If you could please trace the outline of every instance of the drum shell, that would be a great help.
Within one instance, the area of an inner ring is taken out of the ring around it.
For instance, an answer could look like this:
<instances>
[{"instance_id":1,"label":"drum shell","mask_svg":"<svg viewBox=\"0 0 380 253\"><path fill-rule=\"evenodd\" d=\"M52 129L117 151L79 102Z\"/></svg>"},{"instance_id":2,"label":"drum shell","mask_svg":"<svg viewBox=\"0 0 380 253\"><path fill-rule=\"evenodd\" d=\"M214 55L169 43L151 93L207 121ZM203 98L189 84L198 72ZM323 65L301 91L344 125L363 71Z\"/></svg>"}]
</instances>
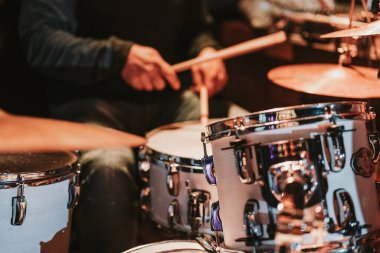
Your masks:
<instances>
[{"instance_id":1,"label":"drum shell","mask_svg":"<svg viewBox=\"0 0 380 253\"><path fill-rule=\"evenodd\" d=\"M149 162L149 178L148 186L150 190L149 217L156 223L163 227L172 229L178 232L191 233L191 227L188 221L188 213L189 191L199 190L204 191L210 194L207 213L204 224L199 227L198 234L212 234L210 227L210 208L212 203L218 201L217 191L215 186L209 184L206 179L203 173L202 163L203 151L201 139L201 132L206 130L198 121L190 121L164 126L154 130L148 134L148 142L142 151L140 151L140 162ZM178 195L174 196L170 194L167 185L167 176L174 167L179 176ZM173 200L177 200L179 204L180 222L172 227L170 225L168 219L168 212L169 206ZM186 187L186 181L189 181L189 190ZM210 155L211 153L211 147L207 147Z\"/></svg>"},{"instance_id":2,"label":"drum shell","mask_svg":"<svg viewBox=\"0 0 380 253\"><path fill-rule=\"evenodd\" d=\"M167 218L168 208L173 199L179 200L180 208L180 226L175 226L174 229L190 232L191 230L190 226L187 221L188 203L189 196L185 184L186 180L190 180L190 185L193 190L201 190L209 192L211 196L210 200L210 204L218 200L216 187L208 184L203 173L202 168L198 168L196 172L187 172L179 171L179 191L178 196L172 196L169 194L165 184L166 180L167 170L164 168L151 163L150 177L151 199L151 210L150 217L156 222L166 227L170 227ZM199 233L212 233L210 229L209 217L206 217L207 223L199 229Z\"/></svg>"},{"instance_id":3,"label":"drum shell","mask_svg":"<svg viewBox=\"0 0 380 253\"><path fill-rule=\"evenodd\" d=\"M74 184L74 179L78 172L75 162L76 158L72 153L61 153L57 164L65 163L65 167L36 172L8 173L2 173L2 178L0 190L0 252L42 252L46 251L63 252L68 252L71 223L71 218L72 210L68 205L70 196L69 189L71 184ZM17 184L13 179L17 174L25 176L29 179L24 182L24 194L27 206L25 219L21 225L11 225L12 211L12 198L18 196L20 186L14 186ZM14 155L20 157L32 157L31 163L36 158L29 154ZM43 156L48 159L52 154L41 154L36 156ZM58 171L63 172L55 176L41 176L49 174L53 175ZM53 160L49 166L52 166L57 160ZM6 180L8 178L13 180Z\"/></svg>"},{"instance_id":4,"label":"drum shell","mask_svg":"<svg viewBox=\"0 0 380 253\"><path fill-rule=\"evenodd\" d=\"M264 200L261 193L261 187L257 184L245 184L241 183L236 171L235 161L233 149L222 150L222 148L229 147L229 143L235 139L235 136L227 136L222 138L218 138L211 141L212 149L216 171L217 184L220 206L220 214L223 224L224 235L226 247L239 250L248 249L243 242L236 242L235 239L246 237L243 221L243 215L245 203L250 199L257 199L260 203L260 207L265 207L260 211L265 217L266 209ZM378 218L380 214L380 210L376 201L377 197L375 186L375 175L369 178L365 178L354 174L350 166L350 161L352 154L363 147L369 149L366 126L366 120L359 120L337 119L337 125L343 125L346 130L356 130L343 133L346 152L346 161L344 169L340 172L330 172L327 177L329 187L326 195L328 208L330 216L336 221L333 206L333 193L336 189L343 188L348 191L354 203L356 216L357 219L361 225L368 224L373 225L367 230L365 229L361 232L366 233L380 228L380 221ZM314 123L263 131L244 133L239 138L246 139L248 143L267 143L285 140L304 138L310 138L315 133L325 133L327 129L331 124L328 120L322 120ZM330 241L343 238L340 234L334 234L326 233L326 241ZM256 175L258 175L255 153L250 161Z\"/></svg>"}]
</instances>

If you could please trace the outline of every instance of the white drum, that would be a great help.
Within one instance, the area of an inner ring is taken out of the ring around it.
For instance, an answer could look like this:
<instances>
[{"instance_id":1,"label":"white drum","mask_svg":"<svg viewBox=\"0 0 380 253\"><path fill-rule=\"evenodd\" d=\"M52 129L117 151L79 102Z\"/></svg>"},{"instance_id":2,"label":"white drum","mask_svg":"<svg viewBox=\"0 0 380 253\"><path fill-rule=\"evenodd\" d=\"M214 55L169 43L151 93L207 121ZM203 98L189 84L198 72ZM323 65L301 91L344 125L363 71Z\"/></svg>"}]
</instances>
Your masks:
<instances>
[{"instance_id":1,"label":"white drum","mask_svg":"<svg viewBox=\"0 0 380 253\"><path fill-rule=\"evenodd\" d=\"M79 168L76 163L77 158L74 154L66 152L45 154L41 153L5 154L0 154L0 252L14 253L61 252L68 252L70 234L71 216L72 209L76 203L79 192L79 188L76 180Z\"/></svg>"},{"instance_id":2,"label":"white drum","mask_svg":"<svg viewBox=\"0 0 380 253\"><path fill-rule=\"evenodd\" d=\"M138 246L129 250L128 250L123 253L149 253L158 252L173 253L177 252L188 253L195 253L206 252L208 251L204 250L202 246L195 241L185 240L172 240L170 241L165 241L149 244Z\"/></svg>"},{"instance_id":3,"label":"white drum","mask_svg":"<svg viewBox=\"0 0 380 253\"><path fill-rule=\"evenodd\" d=\"M149 211L150 218L155 222L164 227L177 232L182 232L194 234L212 233L210 228L211 210L212 203L218 201L216 187L209 184L206 180L203 174L202 163L203 151L201 139L201 132L206 129L198 122L184 122L168 125L154 130L147 135L148 142L144 148L140 151L140 157L139 170L143 180L146 184L141 193L142 208ZM207 146L209 152L211 155L211 148Z\"/></svg>"},{"instance_id":4,"label":"white drum","mask_svg":"<svg viewBox=\"0 0 380 253\"><path fill-rule=\"evenodd\" d=\"M282 211L299 218L300 224L289 223L288 230L298 225L301 234L300 246L310 247L327 244L338 241L346 241L360 234L379 234L380 224L380 211L375 183L374 162L378 159L379 145L379 138L371 129L367 129L366 124L374 120L374 112L366 112L366 104L362 102L338 102L334 103L313 104L274 109L250 114L245 116L224 120L208 125L205 142L211 142L216 177L225 246L232 249L249 250L254 245L273 243L274 237L278 232L278 214ZM314 229L310 233L305 225L305 220L325 220L330 229ZM300 197L286 194L292 202L286 204L283 195L286 187L307 192ZM292 180L303 182L301 186L296 184L290 184L285 187L281 186L288 179L283 176L292 173ZM317 231L323 233L323 241L314 242L311 234ZM305 200L301 204L294 202L296 198ZM319 146L321 154L312 149ZM300 214L294 206L304 209ZM320 217L321 212L325 211L324 217ZM307 144L316 140L316 144ZM300 171L300 167L309 168ZM302 171L302 177L296 174ZM290 207L294 210L285 210ZM283 240L289 240L289 236ZM282 192L279 187L283 187Z\"/></svg>"}]
</instances>

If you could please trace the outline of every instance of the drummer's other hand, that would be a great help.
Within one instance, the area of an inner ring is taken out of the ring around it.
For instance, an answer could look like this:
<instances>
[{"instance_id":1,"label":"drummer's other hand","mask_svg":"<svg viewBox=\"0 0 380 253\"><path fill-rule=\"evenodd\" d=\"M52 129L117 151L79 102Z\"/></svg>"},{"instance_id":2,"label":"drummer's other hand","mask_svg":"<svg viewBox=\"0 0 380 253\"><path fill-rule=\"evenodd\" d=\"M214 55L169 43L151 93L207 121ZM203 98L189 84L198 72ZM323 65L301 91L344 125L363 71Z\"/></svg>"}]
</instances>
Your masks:
<instances>
[{"instance_id":1,"label":"drummer's other hand","mask_svg":"<svg viewBox=\"0 0 380 253\"><path fill-rule=\"evenodd\" d=\"M121 73L123 80L132 87L137 90L149 91L158 90L164 90L166 81L174 90L178 90L180 87L180 82L175 72L168 63L164 60L156 49L138 44L133 44Z\"/></svg>"},{"instance_id":2,"label":"drummer's other hand","mask_svg":"<svg viewBox=\"0 0 380 253\"><path fill-rule=\"evenodd\" d=\"M201 86L206 84L208 91L210 97L219 92L224 88L227 82L228 78L226 68L222 59L217 59L209 61L199 64L195 65L191 68L194 85L194 91L199 92ZM203 49L198 56L204 56L216 52L216 49L208 47Z\"/></svg>"}]
</instances>

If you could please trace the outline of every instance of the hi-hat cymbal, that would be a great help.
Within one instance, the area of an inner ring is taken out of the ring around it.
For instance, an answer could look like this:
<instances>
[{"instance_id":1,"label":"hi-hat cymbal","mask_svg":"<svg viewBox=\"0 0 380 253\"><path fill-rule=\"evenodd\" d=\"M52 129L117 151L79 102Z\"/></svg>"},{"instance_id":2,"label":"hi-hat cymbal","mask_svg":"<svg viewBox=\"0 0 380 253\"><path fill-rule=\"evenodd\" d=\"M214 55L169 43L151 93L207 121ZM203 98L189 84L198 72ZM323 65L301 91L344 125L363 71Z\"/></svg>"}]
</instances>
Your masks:
<instances>
[{"instance_id":1,"label":"hi-hat cymbal","mask_svg":"<svg viewBox=\"0 0 380 253\"><path fill-rule=\"evenodd\" d=\"M380 20L378 20L367 24L360 27L343 30L342 30L321 35L321 38L333 38L348 37L365 36L376 35L380 35Z\"/></svg>"},{"instance_id":2,"label":"hi-hat cymbal","mask_svg":"<svg viewBox=\"0 0 380 253\"><path fill-rule=\"evenodd\" d=\"M347 98L380 98L380 82L377 77L378 70L373 68L353 66L346 67L333 64L301 64L297 65L292 65L277 67L268 72L268 77L273 83L292 90L313 94L328 96Z\"/></svg>"},{"instance_id":3,"label":"hi-hat cymbal","mask_svg":"<svg viewBox=\"0 0 380 253\"><path fill-rule=\"evenodd\" d=\"M104 127L94 125L77 123L59 120L12 115L0 110L0 153L23 152L49 152L66 150L68 151L125 146L133 147L142 145L146 142L144 138L131 134Z\"/></svg>"}]
</instances>

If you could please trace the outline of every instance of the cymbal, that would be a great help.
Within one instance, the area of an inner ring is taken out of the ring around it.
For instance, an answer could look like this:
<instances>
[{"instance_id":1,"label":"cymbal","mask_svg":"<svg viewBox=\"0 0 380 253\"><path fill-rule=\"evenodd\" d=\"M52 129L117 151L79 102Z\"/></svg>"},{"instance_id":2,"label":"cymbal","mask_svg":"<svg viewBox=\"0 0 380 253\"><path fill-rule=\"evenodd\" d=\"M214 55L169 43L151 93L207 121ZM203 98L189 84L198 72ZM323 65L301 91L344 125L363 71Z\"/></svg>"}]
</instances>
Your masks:
<instances>
[{"instance_id":1,"label":"cymbal","mask_svg":"<svg viewBox=\"0 0 380 253\"><path fill-rule=\"evenodd\" d=\"M332 64L298 64L278 67L273 69L268 72L268 78L274 83L285 88L301 92L320 95L347 98L380 98L380 82L377 77L378 70L373 68L354 66L345 67L343 66Z\"/></svg>"},{"instance_id":2,"label":"cymbal","mask_svg":"<svg viewBox=\"0 0 380 253\"><path fill-rule=\"evenodd\" d=\"M378 20L367 24L360 27L343 30L342 30L321 35L321 38L331 38L348 37L365 36L376 35L380 35L380 20Z\"/></svg>"},{"instance_id":3,"label":"cymbal","mask_svg":"<svg viewBox=\"0 0 380 253\"><path fill-rule=\"evenodd\" d=\"M95 125L70 122L66 121L41 118L25 116L18 116L9 114L0 109L0 153L25 152L44 152L84 150L99 148L104 148L126 146L133 147L145 144L146 140L142 137L108 128Z\"/></svg>"}]
</instances>

